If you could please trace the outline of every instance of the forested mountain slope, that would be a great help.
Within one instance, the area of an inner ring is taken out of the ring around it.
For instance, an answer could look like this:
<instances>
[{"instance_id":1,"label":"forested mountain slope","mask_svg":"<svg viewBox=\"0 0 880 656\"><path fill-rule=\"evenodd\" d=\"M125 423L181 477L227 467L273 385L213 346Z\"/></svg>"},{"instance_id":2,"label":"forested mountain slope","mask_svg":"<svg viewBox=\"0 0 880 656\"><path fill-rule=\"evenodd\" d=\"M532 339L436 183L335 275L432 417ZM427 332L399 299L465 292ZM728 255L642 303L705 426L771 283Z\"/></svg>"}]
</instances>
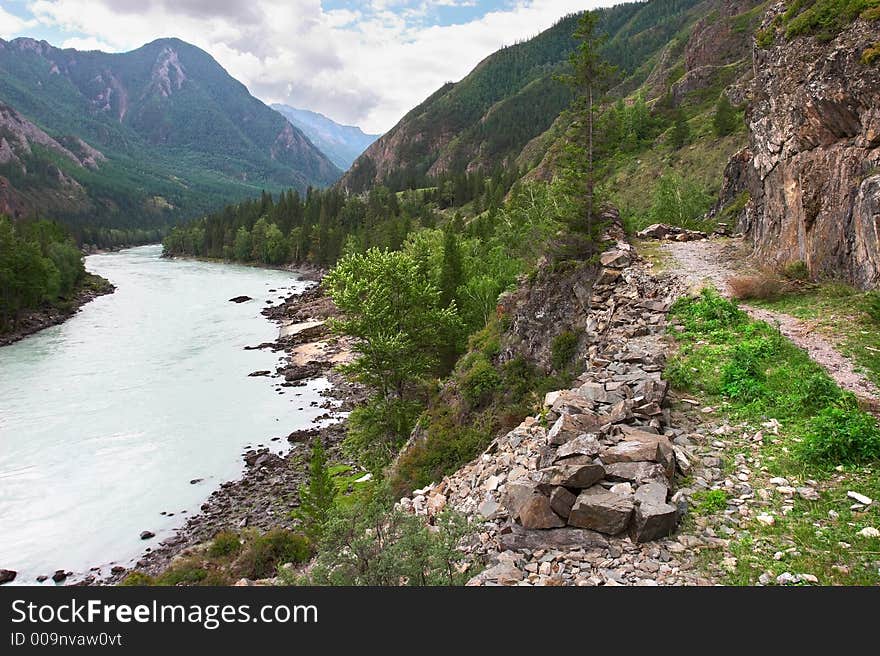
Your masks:
<instances>
[{"instance_id":1,"label":"forested mountain slope","mask_svg":"<svg viewBox=\"0 0 880 656\"><path fill-rule=\"evenodd\" d=\"M229 201L255 195L265 188L327 186L335 181L340 171L297 129L252 95L208 54L177 39L160 39L129 53L112 54L56 48L47 43L23 38L8 42L0 40L0 100L55 139L84 142L107 158L95 167L82 167L41 147L0 165L5 202L22 213L48 212L75 225L93 222L114 226L155 225L198 214ZM34 204L31 199L45 190L50 196L58 191L55 173L47 172L51 165L83 187L83 202Z\"/></svg>"},{"instance_id":2,"label":"forested mountain slope","mask_svg":"<svg viewBox=\"0 0 880 656\"><path fill-rule=\"evenodd\" d=\"M533 39L502 49L484 60L462 81L445 85L408 114L388 133L371 146L356 162L340 183L345 190L358 192L380 182L396 189L419 186L429 177L478 169L491 170L494 166L516 158L528 143L546 131L572 100L571 90L555 77L562 71L575 46L574 33L578 16L568 16ZM620 68L621 76L635 87L648 75L658 54L681 29L695 20L705 2L694 0L656 0L649 3L627 3L599 10L600 30L609 37L602 54ZM539 151L528 164L536 164L543 153Z\"/></svg>"}]
</instances>

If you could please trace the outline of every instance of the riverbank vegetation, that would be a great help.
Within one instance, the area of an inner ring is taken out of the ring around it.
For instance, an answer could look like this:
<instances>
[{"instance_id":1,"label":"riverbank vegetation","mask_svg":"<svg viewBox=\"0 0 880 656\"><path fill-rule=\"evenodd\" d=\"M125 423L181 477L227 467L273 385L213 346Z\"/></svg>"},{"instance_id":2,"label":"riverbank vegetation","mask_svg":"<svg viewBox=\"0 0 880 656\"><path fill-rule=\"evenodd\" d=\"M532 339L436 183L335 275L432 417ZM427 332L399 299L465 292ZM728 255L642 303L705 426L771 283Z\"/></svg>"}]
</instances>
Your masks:
<instances>
[{"instance_id":1,"label":"riverbank vegetation","mask_svg":"<svg viewBox=\"0 0 880 656\"><path fill-rule=\"evenodd\" d=\"M87 280L82 254L76 247L68 231L59 224L45 220L22 222L14 222L6 216L0 216L0 334L16 329L19 318L23 312L46 306L60 306L70 301L74 292Z\"/></svg>"}]
</instances>

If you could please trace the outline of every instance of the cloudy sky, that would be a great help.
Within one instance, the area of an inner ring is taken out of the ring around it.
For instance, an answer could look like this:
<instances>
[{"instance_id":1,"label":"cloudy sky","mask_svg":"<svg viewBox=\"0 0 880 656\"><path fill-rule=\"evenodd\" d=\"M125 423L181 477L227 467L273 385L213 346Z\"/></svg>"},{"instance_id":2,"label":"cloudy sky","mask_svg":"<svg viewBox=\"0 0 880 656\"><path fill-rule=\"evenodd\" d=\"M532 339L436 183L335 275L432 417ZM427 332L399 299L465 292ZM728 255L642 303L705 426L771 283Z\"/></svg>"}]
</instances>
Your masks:
<instances>
[{"instance_id":1,"label":"cloudy sky","mask_svg":"<svg viewBox=\"0 0 880 656\"><path fill-rule=\"evenodd\" d=\"M131 50L159 37L177 37L205 49L258 97L268 103L281 102L321 112L338 121L358 125L370 132L386 132L408 111L444 83L461 79L483 58L503 46L535 35L568 13L617 3L609 0L0 0L0 38L32 36L59 46L117 52Z\"/></svg>"}]
</instances>

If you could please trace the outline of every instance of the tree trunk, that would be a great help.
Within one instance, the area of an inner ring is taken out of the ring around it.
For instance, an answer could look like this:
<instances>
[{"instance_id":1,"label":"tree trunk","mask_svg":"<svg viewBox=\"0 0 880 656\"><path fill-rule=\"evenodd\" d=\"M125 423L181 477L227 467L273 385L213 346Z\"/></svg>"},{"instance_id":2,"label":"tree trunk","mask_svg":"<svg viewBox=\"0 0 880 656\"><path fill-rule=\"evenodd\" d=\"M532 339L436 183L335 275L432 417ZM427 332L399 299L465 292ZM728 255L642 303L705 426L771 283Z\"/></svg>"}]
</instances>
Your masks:
<instances>
[{"instance_id":1,"label":"tree trunk","mask_svg":"<svg viewBox=\"0 0 880 656\"><path fill-rule=\"evenodd\" d=\"M589 236L592 231L593 207L594 176L593 165L593 89L591 84L588 90L589 101L588 114L588 173L587 206L587 232Z\"/></svg>"}]
</instances>

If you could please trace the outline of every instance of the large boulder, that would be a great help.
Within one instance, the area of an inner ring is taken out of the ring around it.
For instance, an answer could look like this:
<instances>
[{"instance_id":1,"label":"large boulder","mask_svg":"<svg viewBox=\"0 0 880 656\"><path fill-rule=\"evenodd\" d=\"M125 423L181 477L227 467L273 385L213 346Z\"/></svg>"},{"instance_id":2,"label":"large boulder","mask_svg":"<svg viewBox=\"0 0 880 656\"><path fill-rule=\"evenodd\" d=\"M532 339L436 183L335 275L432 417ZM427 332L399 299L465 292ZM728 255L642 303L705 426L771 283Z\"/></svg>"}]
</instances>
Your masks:
<instances>
[{"instance_id":1,"label":"large boulder","mask_svg":"<svg viewBox=\"0 0 880 656\"><path fill-rule=\"evenodd\" d=\"M603 466L606 471L606 479L613 482L629 482L638 485L650 482L667 482L666 470L662 465L652 462L620 462L618 463L607 463Z\"/></svg>"},{"instance_id":2,"label":"large boulder","mask_svg":"<svg viewBox=\"0 0 880 656\"><path fill-rule=\"evenodd\" d=\"M595 432L601 425L601 420L594 414L590 412L579 414L562 414L548 432L548 443L553 446L559 446L584 433Z\"/></svg>"},{"instance_id":3,"label":"large boulder","mask_svg":"<svg viewBox=\"0 0 880 656\"><path fill-rule=\"evenodd\" d=\"M524 549L568 549L597 547L601 548L609 545L605 537L594 531L569 527L546 530L528 530L516 525L512 525L507 532L503 532L500 538L501 549L513 551Z\"/></svg>"},{"instance_id":4,"label":"large boulder","mask_svg":"<svg viewBox=\"0 0 880 656\"><path fill-rule=\"evenodd\" d=\"M518 517L523 527L527 529L544 529L564 527L567 522L563 519L552 510L550 498L541 494L535 493L529 497L519 509Z\"/></svg>"},{"instance_id":5,"label":"large boulder","mask_svg":"<svg viewBox=\"0 0 880 656\"><path fill-rule=\"evenodd\" d=\"M595 435L591 434L583 434L564 444L556 450L556 461L573 456L582 456L595 457L601 452L601 445Z\"/></svg>"},{"instance_id":6,"label":"large boulder","mask_svg":"<svg viewBox=\"0 0 880 656\"><path fill-rule=\"evenodd\" d=\"M636 505L632 522L630 528L630 535L634 542L645 542L669 535L675 530L677 519L676 508L666 502L668 488L662 483L652 482L641 486L634 495Z\"/></svg>"},{"instance_id":7,"label":"large boulder","mask_svg":"<svg viewBox=\"0 0 880 656\"><path fill-rule=\"evenodd\" d=\"M604 478L605 470L601 465L591 463L573 465L559 464L537 471L537 481L543 486L561 486L578 489L588 488Z\"/></svg>"},{"instance_id":8,"label":"large boulder","mask_svg":"<svg viewBox=\"0 0 880 656\"><path fill-rule=\"evenodd\" d=\"M550 499L550 504L553 511L563 518L567 519L570 515L571 509L577 498L577 496L564 487L557 487L551 492Z\"/></svg>"},{"instance_id":9,"label":"large boulder","mask_svg":"<svg viewBox=\"0 0 880 656\"><path fill-rule=\"evenodd\" d=\"M617 492L613 492L597 486L581 492L571 510L568 521L570 525L593 530L610 535L617 535L625 530L633 513L634 505L633 496Z\"/></svg>"}]
</instances>

